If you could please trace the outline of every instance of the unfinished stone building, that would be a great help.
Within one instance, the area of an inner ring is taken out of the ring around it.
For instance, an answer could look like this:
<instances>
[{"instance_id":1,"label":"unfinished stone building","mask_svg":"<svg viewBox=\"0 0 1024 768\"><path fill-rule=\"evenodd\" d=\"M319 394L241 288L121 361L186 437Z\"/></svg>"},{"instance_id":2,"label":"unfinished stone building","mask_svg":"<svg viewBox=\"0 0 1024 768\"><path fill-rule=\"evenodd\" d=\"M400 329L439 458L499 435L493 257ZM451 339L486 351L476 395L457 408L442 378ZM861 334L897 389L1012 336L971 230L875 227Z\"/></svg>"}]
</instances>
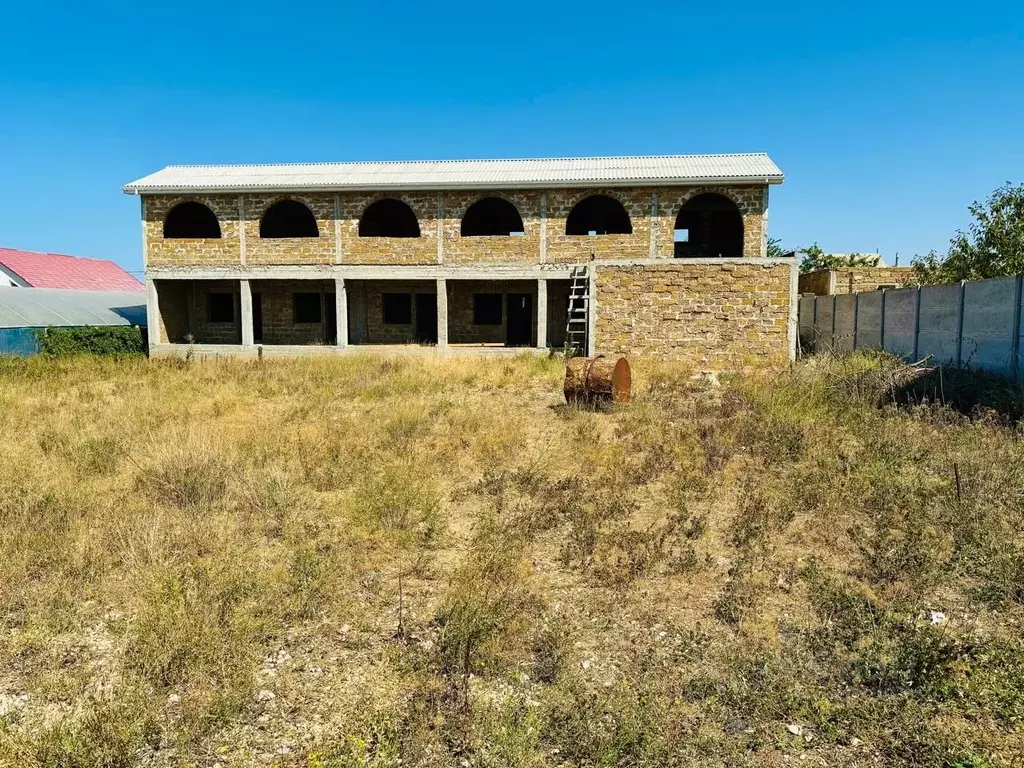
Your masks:
<instances>
[{"instance_id":1,"label":"unfinished stone building","mask_svg":"<svg viewBox=\"0 0 1024 768\"><path fill-rule=\"evenodd\" d=\"M333 353L382 345L419 346L439 353L562 348L569 344L589 353L652 355L688 363L701 370L726 370L791 359L796 348L796 260L765 256L769 187L784 177L765 154L529 160L388 162L234 166L171 166L125 186L125 192L141 196L150 347L153 356L208 352L216 354Z\"/></svg>"}]
</instances>

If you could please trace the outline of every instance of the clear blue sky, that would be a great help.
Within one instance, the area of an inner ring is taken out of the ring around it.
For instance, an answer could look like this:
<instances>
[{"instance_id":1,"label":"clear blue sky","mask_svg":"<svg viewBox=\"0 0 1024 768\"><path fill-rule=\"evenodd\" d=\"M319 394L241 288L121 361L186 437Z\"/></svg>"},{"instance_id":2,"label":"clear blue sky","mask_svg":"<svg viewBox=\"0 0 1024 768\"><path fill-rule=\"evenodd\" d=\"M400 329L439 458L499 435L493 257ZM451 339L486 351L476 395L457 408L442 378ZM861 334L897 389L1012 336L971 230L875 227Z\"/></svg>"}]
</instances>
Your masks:
<instances>
[{"instance_id":1,"label":"clear blue sky","mask_svg":"<svg viewBox=\"0 0 1024 768\"><path fill-rule=\"evenodd\" d=\"M971 5L945 2L694 2L684 3L506 2L452 3L146 2L126 3L14 3L5 7L0 65L0 245L112 258L133 271L141 268L138 199L122 195L120 185L168 164L768 151L788 177L772 194L769 231L791 248L817 241L830 252L882 250L885 259L945 248L954 229L968 224L967 205L1007 180L1024 182L1024 3L998 0Z\"/></svg>"}]
</instances>

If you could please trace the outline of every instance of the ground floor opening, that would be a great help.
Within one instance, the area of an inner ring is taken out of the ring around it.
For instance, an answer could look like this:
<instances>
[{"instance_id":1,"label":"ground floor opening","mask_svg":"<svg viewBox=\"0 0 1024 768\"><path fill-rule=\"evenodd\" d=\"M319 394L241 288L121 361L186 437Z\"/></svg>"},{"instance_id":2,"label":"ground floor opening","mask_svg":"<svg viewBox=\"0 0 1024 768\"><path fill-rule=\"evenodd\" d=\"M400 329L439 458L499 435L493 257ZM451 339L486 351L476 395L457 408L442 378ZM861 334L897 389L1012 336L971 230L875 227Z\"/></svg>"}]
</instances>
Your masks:
<instances>
[{"instance_id":1,"label":"ground floor opening","mask_svg":"<svg viewBox=\"0 0 1024 768\"><path fill-rule=\"evenodd\" d=\"M395 345L453 347L562 349L565 344L570 280L474 280L449 278L440 280L269 279L233 280L156 279L152 282L150 311L159 319L152 341L159 344L270 346L320 346Z\"/></svg>"}]
</instances>

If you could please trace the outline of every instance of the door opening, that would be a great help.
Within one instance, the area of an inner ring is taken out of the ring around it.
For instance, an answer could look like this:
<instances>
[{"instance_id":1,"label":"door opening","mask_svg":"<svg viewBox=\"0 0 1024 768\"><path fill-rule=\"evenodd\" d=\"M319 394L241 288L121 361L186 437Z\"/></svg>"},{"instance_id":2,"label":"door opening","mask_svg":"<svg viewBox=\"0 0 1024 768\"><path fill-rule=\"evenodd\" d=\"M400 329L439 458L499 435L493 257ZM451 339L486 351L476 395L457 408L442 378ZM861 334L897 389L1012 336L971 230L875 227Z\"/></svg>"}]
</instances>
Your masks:
<instances>
[{"instance_id":1,"label":"door opening","mask_svg":"<svg viewBox=\"0 0 1024 768\"><path fill-rule=\"evenodd\" d=\"M263 344L263 322L262 297L262 293L252 293L252 308L253 338L255 344Z\"/></svg>"},{"instance_id":2,"label":"door opening","mask_svg":"<svg viewBox=\"0 0 1024 768\"><path fill-rule=\"evenodd\" d=\"M532 294L508 293L506 300L507 304L506 319L506 346L513 347L531 346L533 342L533 298Z\"/></svg>"},{"instance_id":3,"label":"door opening","mask_svg":"<svg viewBox=\"0 0 1024 768\"><path fill-rule=\"evenodd\" d=\"M325 342L330 345L337 345L337 310L336 297L334 293L324 293L324 298L325 338Z\"/></svg>"},{"instance_id":4,"label":"door opening","mask_svg":"<svg viewBox=\"0 0 1024 768\"><path fill-rule=\"evenodd\" d=\"M417 343L426 344L437 344L438 340L437 294L416 293L415 298L415 335Z\"/></svg>"}]
</instances>

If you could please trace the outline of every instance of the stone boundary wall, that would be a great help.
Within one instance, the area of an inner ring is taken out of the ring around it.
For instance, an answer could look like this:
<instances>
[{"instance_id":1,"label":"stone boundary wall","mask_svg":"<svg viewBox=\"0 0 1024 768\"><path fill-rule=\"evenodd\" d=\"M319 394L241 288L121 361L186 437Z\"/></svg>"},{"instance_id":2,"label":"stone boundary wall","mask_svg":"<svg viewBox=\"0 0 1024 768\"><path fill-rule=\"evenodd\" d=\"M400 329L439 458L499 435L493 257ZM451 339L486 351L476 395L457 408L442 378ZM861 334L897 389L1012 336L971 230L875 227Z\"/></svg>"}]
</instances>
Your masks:
<instances>
[{"instance_id":1,"label":"stone boundary wall","mask_svg":"<svg viewBox=\"0 0 1024 768\"><path fill-rule=\"evenodd\" d=\"M581 263L591 259L623 259L674 258L674 221L683 203L699 193L720 193L737 203L744 222L743 257L765 257L766 185L744 185L613 188L387 192L297 193L289 195L268 193L193 195L144 195L143 200L144 261L147 267L206 267L252 265L384 265ZM630 214L633 232L629 235L571 236L565 234L566 218L574 205L591 194L604 194L619 200ZM524 222L524 236L461 237L461 218L472 203L486 197L504 197L515 204ZM359 238L358 221L369 204L387 196L407 203L416 215L421 229L419 238ZM281 199L295 199L309 206L318 224L318 238L260 239L259 223L268 206ZM163 239L163 220L176 204L190 200L206 204L218 218L222 234L220 239Z\"/></svg>"},{"instance_id":2,"label":"stone boundary wall","mask_svg":"<svg viewBox=\"0 0 1024 768\"><path fill-rule=\"evenodd\" d=\"M909 360L917 360L931 355L935 363L980 368L1024 381L1024 365L1021 360L1024 325L1024 308L1021 301L1022 278L1018 276L934 286L914 287L848 295L802 297L799 302L800 343L804 352L842 353L860 349L883 349Z\"/></svg>"},{"instance_id":3,"label":"stone boundary wall","mask_svg":"<svg viewBox=\"0 0 1024 768\"><path fill-rule=\"evenodd\" d=\"M819 270L800 274L798 281L798 290L801 295L809 294L818 295L831 295L833 291L832 277L834 273L830 270Z\"/></svg>"},{"instance_id":4,"label":"stone boundary wall","mask_svg":"<svg viewBox=\"0 0 1024 768\"><path fill-rule=\"evenodd\" d=\"M742 371L765 365L785 365L790 359L791 307L795 285L792 262L693 264L676 261L662 265L602 265L596 268L596 312L594 348L601 354L654 357L686 363L699 372Z\"/></svg>"},{"instance_id":5,"label":"stone boundary wall","mask_svg":"<svg viewBox=\"0 0 1024 768\"><path fill-rule=\"evenodd\" d=\"M829 295L842 295L906 287L915 281L914 269L907 267L887 267L881 266L844 269L840 270L818 270L800 275L798 289L800 294Z\"/></svg>"}]
</instances>

